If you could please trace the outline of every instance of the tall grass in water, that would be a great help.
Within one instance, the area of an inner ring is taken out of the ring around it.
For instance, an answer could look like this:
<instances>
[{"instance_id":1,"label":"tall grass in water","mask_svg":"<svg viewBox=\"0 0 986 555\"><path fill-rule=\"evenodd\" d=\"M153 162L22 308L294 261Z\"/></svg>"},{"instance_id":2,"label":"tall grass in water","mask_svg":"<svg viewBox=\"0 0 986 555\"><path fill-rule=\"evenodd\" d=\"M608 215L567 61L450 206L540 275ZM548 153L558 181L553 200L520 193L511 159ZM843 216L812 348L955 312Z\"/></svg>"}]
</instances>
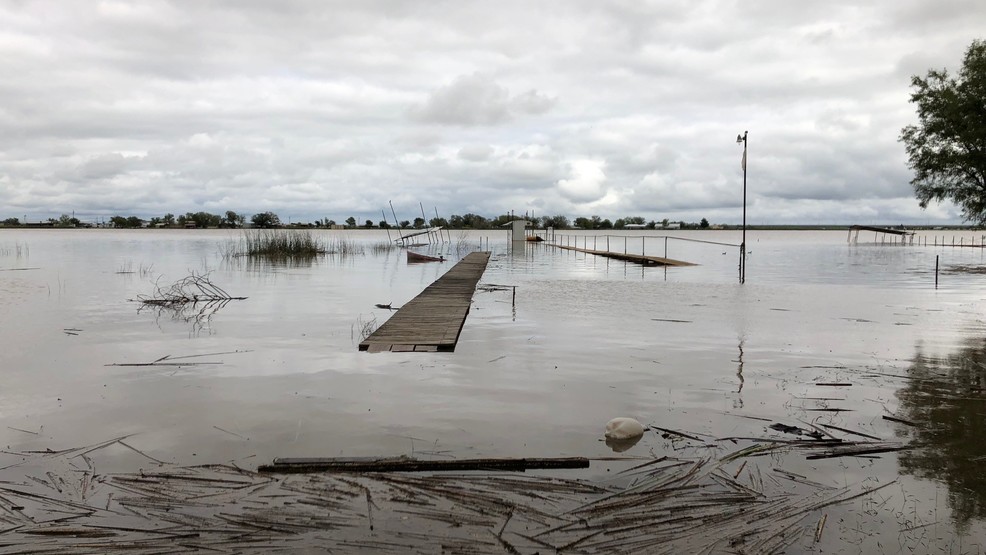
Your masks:
<instances>
[{"instance_id":1,"label":"tall grass in water","mask_svg":"<svg viewBox=\"0 0 986 555\"><path fill-rule=\"evenodd\" d=\"M389 242L378 242L370 245L370 249L373 254L377 255L391 252L399 248L395 243L387 241Z\"/></svg>"},{"instance_id":2,"label":"tall grass in water","mask_svg":"<svg viewBox=\"0 0 986 555\"><path fill-rule=\"evenodd\" d=\"M364 245L348 238L335 238L326 245L328 254L337 254L345 256L350 255L361 255L365 254L365 249Z\"/></svg>"},{"instance_id":3,"label":"tall grass in water","mask_svg":"<svg viewBox=\"0 0 986 555\"><path fill-rule=\"evenodd\" d=\"M314 256L324 254L330 251L324 242L314 236L313 232L306 230L263 230L245 230L243 240L243 254L250 256L284 257L293 256Z\"/></svg>"},{"instance_id":4,"label":"tall grass in water","mask_svg":"<svg viewBox=\"0 0 986 555\"><path fill-rule=\"evenodd\" d=\"M0 256L8 256L15 253L17 258L29 255L29 246L25 243L16 242L14 248L12 249L6 246L0 246Z\"/></svg>"}]
</instances>

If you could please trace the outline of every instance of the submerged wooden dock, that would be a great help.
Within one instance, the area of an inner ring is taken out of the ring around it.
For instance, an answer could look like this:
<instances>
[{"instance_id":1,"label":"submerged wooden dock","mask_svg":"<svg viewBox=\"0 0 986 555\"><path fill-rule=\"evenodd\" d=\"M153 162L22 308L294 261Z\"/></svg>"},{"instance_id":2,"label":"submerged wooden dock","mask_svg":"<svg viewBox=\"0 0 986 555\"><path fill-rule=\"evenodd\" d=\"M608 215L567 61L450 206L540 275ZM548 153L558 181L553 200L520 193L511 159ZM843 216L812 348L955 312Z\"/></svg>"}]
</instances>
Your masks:
<instances>
[{"instance_id":1,"label":"submerged wooden dock","mask_svg":"<svg viewBox=\"0 0 986 555\"><path fill-rule=\"evenodd\" d=\"M547 244L556 248L601 256L647 265L674 266L694 266L695 264L687 262L668 258L628 253L622 253L604 250L597 250L572 246L547 243Z\"/></svg>"},{"instance_id":2,"label":"submerged wooden dock","mask_svg":"<svg viewBox=\"0 0 986 555\"><path fill-rule=\"evenodd\" d=\"M447 272L401 308L373 333L359 344L360 351L379 352L383 351L402 352L413 351L417 352L454 351L460 333L468 314L475 289L487 266L490 256L490 252L475 252L467 255Z\"/></svg>"}]
</instances>

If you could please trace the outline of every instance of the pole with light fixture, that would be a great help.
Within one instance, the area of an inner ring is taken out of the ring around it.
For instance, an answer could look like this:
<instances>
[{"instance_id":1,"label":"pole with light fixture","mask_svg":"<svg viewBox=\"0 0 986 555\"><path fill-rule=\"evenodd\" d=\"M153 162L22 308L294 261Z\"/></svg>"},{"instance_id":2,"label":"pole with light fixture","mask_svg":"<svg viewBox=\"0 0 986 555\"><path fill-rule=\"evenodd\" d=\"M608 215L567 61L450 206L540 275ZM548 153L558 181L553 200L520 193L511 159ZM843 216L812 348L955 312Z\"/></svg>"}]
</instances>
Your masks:
<instances>
[{"instance_id":1,"label":"pole with light fixture","mask_svg":"<svg viewBox=\"0 0 986 555\"><path fill-rule=\"evenodd\" d=\"M737 135L737 144L742 144L743 148L743 153L741 166L743 171L743 212L742 235L741 247L740 268L740 283L745 283L745 271L746 267L745 263L746 253L746 196L747 184L747 143L748 131L744 131L742 135Z\"/></svg>"}]
</instances>

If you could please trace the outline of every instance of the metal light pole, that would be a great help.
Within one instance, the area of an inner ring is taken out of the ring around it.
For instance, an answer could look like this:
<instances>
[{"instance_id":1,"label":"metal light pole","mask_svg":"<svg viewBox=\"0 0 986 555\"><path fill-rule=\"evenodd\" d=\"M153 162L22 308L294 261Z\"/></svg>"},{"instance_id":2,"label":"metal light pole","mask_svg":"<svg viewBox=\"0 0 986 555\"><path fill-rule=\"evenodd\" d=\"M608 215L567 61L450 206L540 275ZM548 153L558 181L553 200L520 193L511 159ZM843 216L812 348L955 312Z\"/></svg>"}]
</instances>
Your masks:
<instances>
[{"instance_id":1,"label":"metal light pole","mask_svg":"<svg viewBox=\"0 0 986 555\"><path fill-rule=\"evenodd\" d=\"M740 266L740 283L745 283L746 231L746 200L747 178L747 143L748 131L744 131L742 135L737 135L737 144L743 144L743 150L742 164L743 174L743 215Z\"/></svg>"}]
</instances>

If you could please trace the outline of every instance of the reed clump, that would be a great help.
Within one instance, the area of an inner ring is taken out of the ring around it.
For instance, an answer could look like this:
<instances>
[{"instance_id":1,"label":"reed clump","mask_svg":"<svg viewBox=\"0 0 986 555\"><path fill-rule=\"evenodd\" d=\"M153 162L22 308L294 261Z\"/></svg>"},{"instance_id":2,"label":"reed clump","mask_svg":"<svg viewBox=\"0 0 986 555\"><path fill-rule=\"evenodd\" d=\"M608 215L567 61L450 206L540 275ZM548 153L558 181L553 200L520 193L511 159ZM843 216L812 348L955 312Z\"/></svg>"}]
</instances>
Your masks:
<instances>
[{"instance_id":1,"label":"reed clump","mask_svg":"<svg viewBox=\"0 0 986 555\"><path fill-rule=\"evenodd\" d=\"M390 242L378 242L370 245L370 251L376 255L388 253L393 251L398 250L399 247L394 243Z\"/></svg>"},{"instance_id":2,"label":"reed clump","mask_svg":"<svg viewBox=\"0 0 986 555\"><path fill-rule=\"evenodd\" d=\"M358 242L348 238L342 237L344 238L336 238L326 244L326 253L346 256L353 255L365 255L365 246Z\"/></svg>"},{"instance_id":3,"label":"reed clump","mask_svg":"<svg viewBox=\"0 0 986 555\"><path fill-rule=\"evenodd\" d=\"M310 231L306 230L274 230L262 229L245 231L242 243L242 254L249 256L283 257L294 256L316 256L331 252L327 245Z\"/></svg>"}]
</instances>

